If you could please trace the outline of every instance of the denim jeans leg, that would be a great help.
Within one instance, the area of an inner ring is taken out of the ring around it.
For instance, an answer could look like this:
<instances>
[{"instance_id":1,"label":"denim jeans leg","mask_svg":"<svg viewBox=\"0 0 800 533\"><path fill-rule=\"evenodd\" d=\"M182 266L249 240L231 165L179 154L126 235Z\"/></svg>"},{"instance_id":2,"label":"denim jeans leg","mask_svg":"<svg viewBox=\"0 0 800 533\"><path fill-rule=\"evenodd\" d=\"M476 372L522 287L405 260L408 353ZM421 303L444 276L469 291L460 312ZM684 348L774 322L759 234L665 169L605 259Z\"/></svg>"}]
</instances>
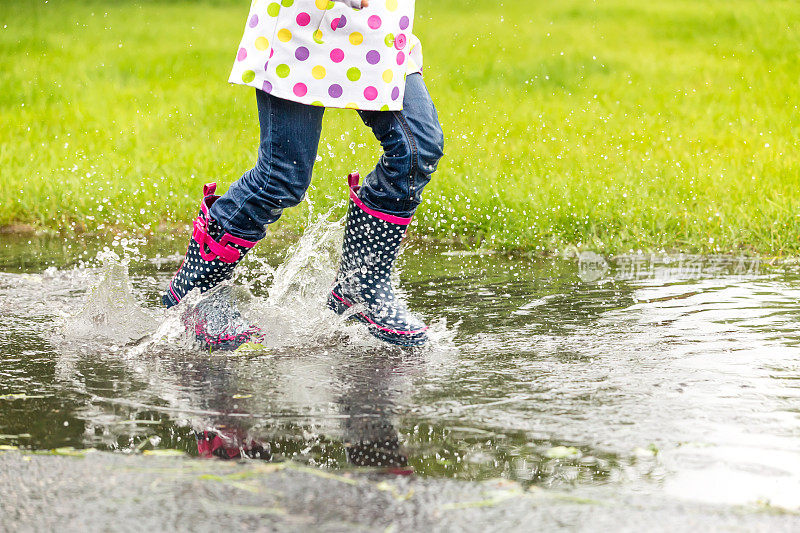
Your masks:
<instances>
[{"instance_id":1,"label":"denim jeans leg","mask_svg":"<svg viewBox=\"0 0 800 533\"><path fill-rule=\"evenodd\" d=\"M324 108L302 104L278 98L260 90L256 90L260 130L260 141L257 161L254 168L244 173L211 208L211 215L225 230L233 235L251 240L259 240L266 235L266 226L274 222L281 216L283 209L297 205L303 198L310 183L320 137Z\"/></svg>"},{"instance_id":2,"label":"denim jeans leg","mask_svg":"<svg viewBox=\"0 0 800 533\"><path fill-rule=\"evenodd\" d=\"M436 110L424 82L421 74L412 74L406 77L406 87L402 111L358 111L366 126L370 127L384 149L384 153L373 171L366 177L360 194L362 200L367 206L385 213L403 217L411 217L421 201L421 192L430 180L443 153L443 134Z\"/></svg>"}]
</instances>

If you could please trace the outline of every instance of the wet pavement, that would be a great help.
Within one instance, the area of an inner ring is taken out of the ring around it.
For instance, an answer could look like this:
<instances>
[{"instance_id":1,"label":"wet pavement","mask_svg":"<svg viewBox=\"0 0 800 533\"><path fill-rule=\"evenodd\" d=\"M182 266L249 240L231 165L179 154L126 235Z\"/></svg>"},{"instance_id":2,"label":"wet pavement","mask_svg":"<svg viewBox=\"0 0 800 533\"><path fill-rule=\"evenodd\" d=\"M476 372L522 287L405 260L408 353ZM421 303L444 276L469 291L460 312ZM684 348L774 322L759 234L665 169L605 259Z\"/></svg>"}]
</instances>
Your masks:
<instances>
[{"instance_id":1,"label":"wet pavement","mask_svg":"<svg viewBox=\"0 0 800 533\"><path fill-rule=\"evenodd\" d=\"M800 276L795 265L751 258L637 255L610 257L574 252L557 259L535 259L411 244L401 260L401 285L410 303L432 326L431 345L415 352L384 346L323 308L341 237L341 225L312 218L305 235L293 249L260 249L246 261L236 284L246 316L267 331L266 349L224 354L204 354L180 328L180 309L162 311L157 296L178 264L180 243L24 241L4 237L0 250L0 311L7 327L0 333L0 459L3 475L0 529L37 529L60 523L76 528L122 529L126 519L178 529L210 529L219 523L269 529L417 528L478 530L549 529L790 530L800 528L800 333Z\"/></svg>"},{"instance_id":2,"label":"wet pavement","mask_svg":"<svg viewBox=\"0 0 800 533\"><path fill-rule=\"evenodd\" d=\"M524 487L506 480L475 482L357 472L338 473L291 463L201 461L175 457L130 456L91 451L81 456L58 456L0 452L0 528L4 531L221 531L288 531L309 530L332 531L605 531L797 531L799 516L762 507L735 507L697 503L639 493L609 491L590 486L576 487L567 491Z\"/></svg>"}]
</instances>

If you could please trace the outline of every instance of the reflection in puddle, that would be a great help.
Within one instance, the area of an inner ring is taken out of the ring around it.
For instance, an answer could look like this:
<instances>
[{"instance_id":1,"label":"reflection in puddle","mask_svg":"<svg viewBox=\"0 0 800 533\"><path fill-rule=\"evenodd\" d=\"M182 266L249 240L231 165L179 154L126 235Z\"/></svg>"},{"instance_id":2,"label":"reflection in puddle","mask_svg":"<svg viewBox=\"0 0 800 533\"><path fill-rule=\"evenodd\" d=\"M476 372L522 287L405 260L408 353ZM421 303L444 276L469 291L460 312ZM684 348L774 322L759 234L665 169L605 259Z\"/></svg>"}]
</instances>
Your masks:
<instances>
[{"instance_id":1,"label":"reflection in puddle","mask_svg":"<svg viewBox=\"0 0 800 533\"><path fill-rule=\"evenodd\" d=\"M800 438L798 332L800 277L769 271L694 276L682 270L669 276L622 278L612 259L534 261L411 247L402 261L403 286L412 306L435 325L432 344L423 350L408 352L379 344L356 325L345 324L323 307L334 272L339 226L319 220L282 263L253 257L238 285L248 288L247 315L270 333L267 350L228 355L205 355L180 333L176 316L151 305L175 266L169 261L133 261L125 268L112 261L103 268L61 268L27 265L24 272L0 273L0 304L7 328L0 333L0 443L36 448L91 447L129 453L157 449L178 449L194 455L299 462L326 468L368 467L420 476L481 480L502 477L545 487L627 490L726 504L766 503L800 509Z\"/></svg>"}]
</instances>

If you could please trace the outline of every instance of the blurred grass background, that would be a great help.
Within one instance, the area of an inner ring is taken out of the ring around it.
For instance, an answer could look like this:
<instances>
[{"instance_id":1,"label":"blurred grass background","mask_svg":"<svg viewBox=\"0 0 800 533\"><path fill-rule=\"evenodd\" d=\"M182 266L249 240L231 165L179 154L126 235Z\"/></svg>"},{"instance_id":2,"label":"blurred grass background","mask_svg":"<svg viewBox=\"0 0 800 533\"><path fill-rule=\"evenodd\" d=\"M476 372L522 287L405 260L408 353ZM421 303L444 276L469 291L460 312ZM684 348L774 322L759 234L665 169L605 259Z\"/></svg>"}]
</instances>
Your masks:
<instances>
[{"instance_id":1,"label":"blurred grass background","mask_svg":"<svg viewBox=\"0 0 800 533\"><path fill-rule=\"evenodd\" d=\"M800 247L797 189L800 184L798 90L800 75L800 4L789 1L650 0L560 1L419 0L415 30L424 44L426 78L446 133L446 156L428 189L415 222L415 234L478 246L552 252L574 246L608 253L629 251L742 252L796 255ZM0 226L25 224L64 233L119 232L148 235L178 233L195 215L203 182L218 181L222 191L255 161L258 131L253 90L226 84L248 9L247 1L111 2L64 0L5 0L0 7ZM310 197L319 209L345 199L343 176L352 169L369 172L381 150L353 111L328 110ZM306 207L287 212L274 231L301 231Z\"/></svg>"}]
</instances>

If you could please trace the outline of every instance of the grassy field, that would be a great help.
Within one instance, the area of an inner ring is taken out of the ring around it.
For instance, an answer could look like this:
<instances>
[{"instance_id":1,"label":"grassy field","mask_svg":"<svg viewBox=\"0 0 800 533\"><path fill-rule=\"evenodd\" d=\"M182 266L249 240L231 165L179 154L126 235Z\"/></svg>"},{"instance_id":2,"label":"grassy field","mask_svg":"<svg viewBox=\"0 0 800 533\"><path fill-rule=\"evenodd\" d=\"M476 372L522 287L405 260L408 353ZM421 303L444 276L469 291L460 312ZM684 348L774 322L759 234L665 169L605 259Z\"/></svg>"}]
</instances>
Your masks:
<instances>
[{"instance_id":1,"label":"grassy field","mask_svg":"<svg viewBox=\"0 0 800 533\"><path fill-rule=\"evenodd\" d=\"M800 5L793 1L625 0L521 1L417 1L416 31L425 46L426 78L446 133L446 154L416 219L416 233L439 238L551 252L573 245L608 253L632 250L793 254L800 252L800 178L798 88L800 73ZM218 180L223 190L253 163L258 135L253 91L226 83L248 8L248 1L116 2L9 0L0 3L0 225L27 224L66 232L122 230L149 235L189 221L195 211L202 182ZM321 207L344 198L343 174L354 168L368 171L380 149L353 111L329 110L310 197ZM302 207L286 214L276 229L299 229L305 218Z\"/></svg>"}]
</instances>

